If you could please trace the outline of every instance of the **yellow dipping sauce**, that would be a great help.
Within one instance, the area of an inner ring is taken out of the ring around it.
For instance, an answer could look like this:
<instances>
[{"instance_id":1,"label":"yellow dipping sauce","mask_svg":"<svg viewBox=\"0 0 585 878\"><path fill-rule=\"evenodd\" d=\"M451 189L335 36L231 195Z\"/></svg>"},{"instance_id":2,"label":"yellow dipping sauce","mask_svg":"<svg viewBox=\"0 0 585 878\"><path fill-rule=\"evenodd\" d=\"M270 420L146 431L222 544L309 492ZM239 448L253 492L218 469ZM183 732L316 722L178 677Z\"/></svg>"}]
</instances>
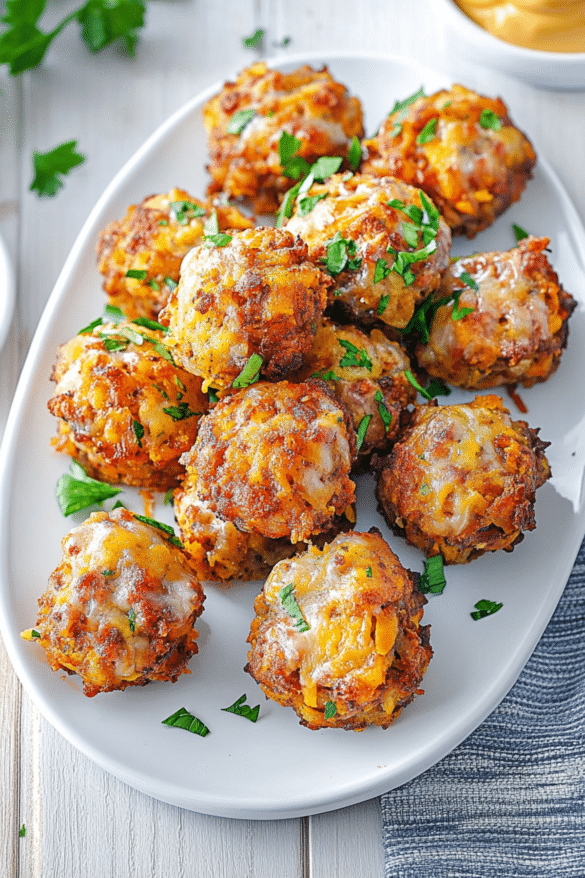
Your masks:
<instances>
[{"instance_id":1,"label":"yellow dipping sauce","mask_svg":"<svg viewBox=\"0 0 585 878\"><path fill-rule=\"evenodd\" d=\"M507 42L527 48L555 52L585 52L585 0L522 0L516 0L512 2L488 0L455 0L460 9L480 26L495 36Z\"/></svg>"}]
</instances>

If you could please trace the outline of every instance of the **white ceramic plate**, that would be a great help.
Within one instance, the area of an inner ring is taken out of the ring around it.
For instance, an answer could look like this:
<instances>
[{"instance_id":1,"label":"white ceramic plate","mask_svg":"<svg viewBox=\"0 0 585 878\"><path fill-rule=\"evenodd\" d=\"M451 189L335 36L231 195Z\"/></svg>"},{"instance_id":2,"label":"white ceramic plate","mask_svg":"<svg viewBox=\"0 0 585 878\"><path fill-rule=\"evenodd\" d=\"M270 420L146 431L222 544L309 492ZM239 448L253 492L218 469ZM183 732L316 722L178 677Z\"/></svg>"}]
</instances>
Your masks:
<instances>
[{"instance_id":1,"label":"white ceramic plate","mask_svg":"<svg viewBox=\"0 0 585 878\"><path fill-rule=\"evenodd\" d=\"M14 307L15 292L14 289L14 277L12 265L5 242L0 236L0 350L3 346L11 326Z\"/></svg>"},{"instance_id":2,"label":"white ceramic plate","mask_svg":"<svg viewBox=\"0 0 585 878\"><path fill-rule=\"evenodd\" d=\"M208 587L205 612L200 623L200 652L191 662L192 673L176 682L84 698L78 678L50 671L41 649L19 639L19 632L36 621L37 600L61 556L60 539L77 521L63 519L53 495L57 478L68 469L68 460L48 448L56 424L45 408L52 389L49 377L57 346L102 312L104 299L95 264L94 247L99 230L147 194L180 185L195 195L204 193L206 149L200 111L203 102L220 88L219 83L178 112L149 140L107 189L81 232L42 317L18 389L3 448L0 514L0 615L5 642L20 679L44 715L73 744L108 771L150 795L185 808L221 816L270 819L306 815L357 803L408 781L447 754L483 720L507 692L535 646L563 590L584 531L584 519L578 512L584 453L577 436L585 415L582 383L585 324L582 307L572 318L570 345L559 370L548 383L522 393L529 408L528 419L552 445L556 481L538 490L537 527L514 552L491 555L447 572L448 586L443 596L431 597L425 615L435 653L424 682L426 694L415 701L390 729L370 728L358 734L341 730L310 731L300 726L295 713L267 700L244 670L253 599L261 584ZM513 247L512 220L533 233L550 235L553 262L567 288L583 302L585 287L585 233L570 202L543 159L521 202L472 243L458 243L456 251ZM437 75L394 59L346 56L289 58L286 66L322 62L364 102L368 132L373 132L396 99L406 97L423 84L428 91L445 84ZM378 525L405 565L422 572L424 558L392 535L376 511L369 476L359 483L358 528ZM205 739L161 724L162 719L184 706L209 725L211 732ZM221 711L245 692L251 705L262 704L258 723ZM502 611L476 623L469 614L481 597L504 602ZM127 489L122 498L131 509L144 511L139 494ZM168 508L159 507L157 516L170 521Z\"/></svg>"}]
</instances>

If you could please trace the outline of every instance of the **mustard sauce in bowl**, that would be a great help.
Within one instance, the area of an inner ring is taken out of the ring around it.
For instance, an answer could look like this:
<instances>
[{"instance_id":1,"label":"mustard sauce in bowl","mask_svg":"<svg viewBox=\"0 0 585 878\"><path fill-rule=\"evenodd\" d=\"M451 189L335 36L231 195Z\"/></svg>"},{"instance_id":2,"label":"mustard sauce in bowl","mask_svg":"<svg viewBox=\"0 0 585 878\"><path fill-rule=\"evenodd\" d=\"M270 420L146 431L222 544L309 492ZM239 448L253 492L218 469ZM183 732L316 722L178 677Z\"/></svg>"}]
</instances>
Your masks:
<instances>
[{"instance_id":1,"label":"mustard sauce in bowl","mask_svg":"<svg viewBox=\"0 0 585 878\"><path fill-rule=\"evenodd\" d=\"M496 0L456 0L457 6L471 19L491 34L511 44L541 51L574 53L585 52L585 2L581 0Z\"/></svg>"}]
</instances>

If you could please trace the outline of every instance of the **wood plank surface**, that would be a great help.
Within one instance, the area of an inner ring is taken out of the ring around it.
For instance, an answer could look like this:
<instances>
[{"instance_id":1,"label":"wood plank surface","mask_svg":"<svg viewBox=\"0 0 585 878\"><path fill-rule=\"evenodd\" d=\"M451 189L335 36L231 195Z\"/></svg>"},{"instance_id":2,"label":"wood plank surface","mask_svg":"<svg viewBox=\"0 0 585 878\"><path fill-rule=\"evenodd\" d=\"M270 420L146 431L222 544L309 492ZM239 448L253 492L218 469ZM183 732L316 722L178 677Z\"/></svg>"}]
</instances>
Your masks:
<instances>
[{"instance_id":1,"label":"wood plank surface","mask_svg":"<svg viewBox=\"0 0 585 878\"><path fill-rule=\"evenodd\" d=\"M547 93L444 55L430 0L364 0L296 0L153 0L148 5L148 21L134 60L112 48L92 57L72 24L52 46L42 67L14 79L1 72L0 233L9 246L18 278L17 302L9 339L0 356L0 428L4 425L17 379L37 321L80 227L110 179L156 127L193 95L251 63L261 53L244 47L241 40L260 26L266 29L262 53L283 56L306 52L351 51L401 55L441 70L487 93L502 93L523 125L546 155L585 217L585 175L580 148L567 149L567 143L582 144L585 139L584 92ZM0 875L12 878L224 878L329 878L382 877L383 871L379 802L375 800L311 818L280 821L238 821L199 815L151 799L101 770L64 740L40 715L21 687L0 644L0 741ZM71 174L56 199L38 199L30 191L32 150L43 151L74 138L88 160ZM79 4L68 0L49 0L46 22L50 25ZM26 836L18 837L20 825L26 825Z\"/></svg>"}]
</instances>

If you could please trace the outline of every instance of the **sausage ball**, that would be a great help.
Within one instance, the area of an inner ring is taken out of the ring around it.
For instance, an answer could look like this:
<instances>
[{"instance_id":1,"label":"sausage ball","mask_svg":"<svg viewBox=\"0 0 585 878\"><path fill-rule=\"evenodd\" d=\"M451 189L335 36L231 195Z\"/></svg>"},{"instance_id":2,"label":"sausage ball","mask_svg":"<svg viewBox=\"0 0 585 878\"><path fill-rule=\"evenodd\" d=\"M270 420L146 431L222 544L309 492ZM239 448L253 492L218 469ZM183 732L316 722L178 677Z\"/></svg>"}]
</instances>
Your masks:
<instances>
[{"instance_id":1,"label":"sausage ball","mask_svg":"<svg viewBox=\"0 0 585 878\"><path fill-rule=\"evenodd\" d=\"M294 709L303 725L311 729L334 728L361 730L370 725L388 727L420 691L419 686L432 655L429 639L429 626L420 626L426 600L417 588L417 575L404 568L377 531L373 529L368 533L352 533L338 536L321 550L312 546L303 554L276 565L255 602L255 614L248 641L251 645L246 669L261 686L267 697Z\"/></svg>"},{"instance_id":2,"label":"sausage ball","mask_svg":"<svg viewBox=\"0 0 585 878\"><path fill-rule=\"evenodd\" d=\"M568 337L568 320L576 305L571 295L563 290L545 254L549 239L529 237L521 241L517 247L507 252L482 253L457 260L446 273L436 299L443 304L436 310L427 344L419 344L416 353L417 361L428 373L463 388L479 389L520 382L528 388L538 381L545 381L557 368Z\"/></svg>"},{"instance_id":3,"label":"sausage ball","mask_svg":"<svg viewBox=\"0 0 585 878\"><path fill-rule=\"evenodd\" d=\"M405 328L412 316L416 305L439 285L442 273L448 265L451 242L450 230L432 203L416 188L396 179L357 174L351 176L336 174L323 184L313 184L305 196L297 197L294 216L286 223L286 228L307 242L311 260L324 264L336 281L329 293L329 304L339 306L354 320L368 324L379 321L391 327Z\"/></svg>"},{"instance_id":4,"label":"sausage ball","mask_svg":"<svg viewBox=\"0 0 585 878\"><path fill-rule=\"evenodd\" d=\"M317 324L324 311L330 278L309 260L306 245L288 232L266 226L236 233L222 246L198 246L184 259L180 282L159 319L171 328L167 340L176 361L189 371L204 378L203 388L226 389L238 377L252 355L262 358L260 375L270 380L280 380L301 366L312 343Z\"/></svg>"},{"instance_id":5,"label":"sausage ball","mask_svg":"<svg viewBox=\"0 0 585 878\"><path fill-rule=\"evenodd\" d=\"M123 220L112 222L101 232L97 246L98 268L104 277L103 286L110 304L121 309L129 318L144 316L155 320L179 281L181 262L190 249L203 240L205 223L215 211L219 230L251 228L253 223L236 208L228 205L214 206L194 198L185 191L175 188L164 194L153 195L144 199L140 204L130 206Z\"/></svg>"},{"instance_id":6,"label":"sausage ball","mask_svg":"<svg viewBox=\"0 0 585 878\"><path fill-rule=\"evenodd\" d=\"M364 460L374 449L385 450L398 433L402 409L416 401L416 391L404 374L410 367L409 359L399 344L390 340L378 329L373 329L369 334L352 325L340 326L325 318L318 327L315 339L302 375L307 378L312 376L325 380L351 416L354 429L359 436L358 458Z\"/></svg>"},{"instance_id":7,"label":"sausage ball","mask_svg":"<svg viewBox=\"0 0 585 878\"><path fill-rule=\"evenodd\" d=\"M110 513L96 512L62 539L63 558L50 577L47 591L39 600L39 611L36 628L23 632L24 639L37 640L45 650L51 669L81 676L85 696L138 686L157 680L175 682L181 673L190 673L186 665L197 651L195 622L203 610L204 595L181 550L172 545L164 531L140 521L126 509L120 508Z\"/></svg>"},{"instance_id":8,"label":"sausage ball","mask_svg":"<svg viewBox=\"0 0 585 878\"><path fill-rule=\"evenodd\" d=\"M299 168L296 176L287 176L284 172L293 173L290 168L282 168L279 144L283 132L296 138L300 143L294 155L310 165L322 156L346 156L353 136L363 137L362 111L359 99L350 96L345 86L333 80L326 67L316 70L306 65L290 73L270 69L260 62L242 71L235 82L225 83L223 90L206 104L203 111L203 120L207 132L210 161L208 168L212 181L208 191L212 193L222 191L230 197L249 197L256 213L273 213L278 207L279 199L303 173Z\"/></svg>"},{"instance_id":9,"label":"sausage ball","mask_svg":"<svg viewBox=\"0 0 585 878\"><path fill-rule=\"evenodd\" d=\"M482 96L457 84L450 89L440 91L430 96L417 94L397 104L374 137L363 144L367 157L362 166L364 172L396 176L424 190L434 201L454 234L464 234L471 238L487 227L514 202L519 201L537 159L529 139L513 125L505 105L500 99Z\"/></svg>"},{"instance_id":10,"label":"sausage ball","mask_svg":"<svg viewBox=\"0 0 585 878\"><path fill-rule=\"evenodd\" d=\"M186 551L194 559L202 557L203 534L206 563L213 568L215 545L236 535L222 531L222 522L230 523L238 530L274 541L284 540L293 545L339 528L339 518L354 521L355 485L349 476L355 450L355 435L348 415L324 382L309 381L301 384L261 382L222 398L201 422L199 434L193 448L181 458L186 467L186 477L175 495L175 513ZM219 522L210 517L200 525L209 511ZM250 541L240 543L247 553Z\"/></svg>"},{"instance_id":11,"label":"sausage ball","mask_svg":"<svg viewBox=\"0 0 585 878\"><path fill-rule=\"evenodd\" d=\"M178 477L184 470L178 459L195 441L200 417L208 409L208 400L201 390L201 379L176 367L166 346L165 332L124 321L117 324L100 324L79 334L59 348L51 377L57 385L48 404L49 411L59 419L58 436L53 443L57 449L70 455L82 464L90 476L103 481L164 490L176 486Z\"/></svg>"},{"instance_id":12,"label":"sausage ball","mask_svg":"<svg viewBox=\"0 0 585 878\"><path fill-rule=\"evenodd\" d=\"M512 421L500 397L490 395L476 398L472 403L437 407L432 405L418 407L412 416L411 423L386 458L378 462L377 496L382 513L391 527L428 556L441 554L447 564L467 562L487 552L502 549L509 551L523 538L523 531L535 529L535 491L550 477L550 469L543 450L548 446L525 421Z\"/></svg>"}]
</instances>

